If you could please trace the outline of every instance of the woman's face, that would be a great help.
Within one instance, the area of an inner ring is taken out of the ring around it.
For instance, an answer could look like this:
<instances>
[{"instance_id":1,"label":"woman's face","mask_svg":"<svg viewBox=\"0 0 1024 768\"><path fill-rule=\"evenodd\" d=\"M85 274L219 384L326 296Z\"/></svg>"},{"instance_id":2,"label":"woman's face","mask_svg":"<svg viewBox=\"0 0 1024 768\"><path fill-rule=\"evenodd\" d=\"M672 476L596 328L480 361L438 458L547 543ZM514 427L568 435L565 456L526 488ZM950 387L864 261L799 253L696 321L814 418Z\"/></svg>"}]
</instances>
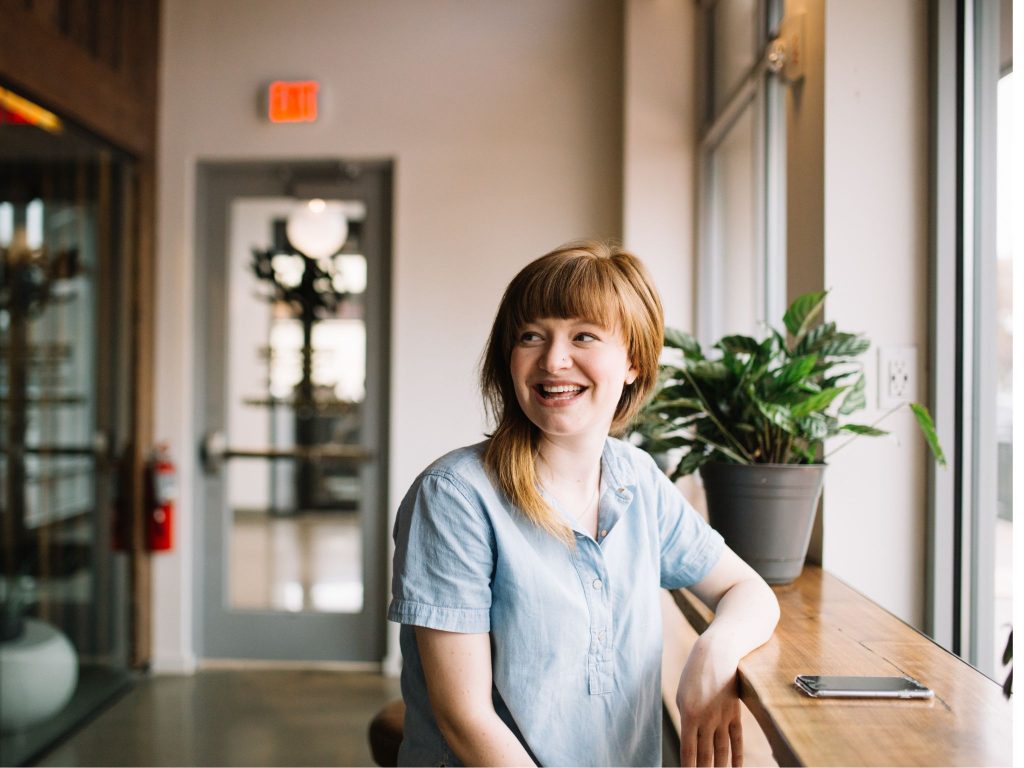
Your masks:
<instances>
[{"instance_id":1,"label":"woman's face","mask_svg":"<svg viewBox=\"0 0 1024 768\"><path fill-rule=\"evenodd\" d=\"M518 401L525 414L549 439L582 437L604 440L608 433L624 386L637 379L637 371L631 364L621 332L581 319L541 318L521 328L511 355L511 372Z\"/></svg>"}]
</instances>

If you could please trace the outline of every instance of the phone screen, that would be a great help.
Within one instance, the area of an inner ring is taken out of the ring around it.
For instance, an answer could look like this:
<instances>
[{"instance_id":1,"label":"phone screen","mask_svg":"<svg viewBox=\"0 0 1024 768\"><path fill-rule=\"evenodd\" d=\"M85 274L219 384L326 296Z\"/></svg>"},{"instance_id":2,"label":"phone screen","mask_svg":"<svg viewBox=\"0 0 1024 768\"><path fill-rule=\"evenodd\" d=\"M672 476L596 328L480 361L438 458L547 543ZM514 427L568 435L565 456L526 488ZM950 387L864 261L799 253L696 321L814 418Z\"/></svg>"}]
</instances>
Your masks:
<instances>
[{"instance_id":1,"label":"phone screen","mask_svg":"<svg viewBox=\"0 0 1024 768\"><path fill-rule=\"evenodd\" d=\"M932 691L911 678L904 676L831 676L799 675L795 681L800 688L810 695L824 697L832 696L849 697L902 697L925 698L932 696Z\"/></svg>"}]
</instances>

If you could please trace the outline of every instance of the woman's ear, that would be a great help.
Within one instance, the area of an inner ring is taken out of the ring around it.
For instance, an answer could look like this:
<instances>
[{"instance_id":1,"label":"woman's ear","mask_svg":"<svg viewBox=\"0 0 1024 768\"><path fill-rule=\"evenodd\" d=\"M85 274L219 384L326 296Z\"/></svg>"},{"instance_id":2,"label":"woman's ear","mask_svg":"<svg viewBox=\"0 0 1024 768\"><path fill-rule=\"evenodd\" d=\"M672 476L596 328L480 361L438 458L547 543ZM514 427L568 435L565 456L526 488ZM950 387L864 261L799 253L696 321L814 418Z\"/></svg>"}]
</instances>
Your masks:
<instances>
[{"instance_id":1,"label":"woman's ear","mask_svg":"<svg viewBox=\"0 0 1024 768\"><path fill-rule=\"evenodd\" d=\"M631 364L627 371L625 379L625 385L630 385L635 382L639 375L639 371L635 366Z\"/></svg>"}]
</instances>

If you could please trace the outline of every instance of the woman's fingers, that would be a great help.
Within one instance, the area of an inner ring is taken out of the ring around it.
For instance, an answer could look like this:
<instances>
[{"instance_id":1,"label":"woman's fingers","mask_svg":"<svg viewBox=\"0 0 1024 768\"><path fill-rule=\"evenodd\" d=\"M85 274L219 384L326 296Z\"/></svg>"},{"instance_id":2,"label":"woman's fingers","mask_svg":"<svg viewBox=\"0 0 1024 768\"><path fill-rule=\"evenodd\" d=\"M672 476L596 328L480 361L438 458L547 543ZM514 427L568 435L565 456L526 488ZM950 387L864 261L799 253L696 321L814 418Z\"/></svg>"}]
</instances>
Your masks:
<instances>
[{"instance_id":1,"label":"woman's fingers","mask_svg":"<svg viewBox=\"0 0 1024 768\"><path fill-rule=\"evenodd\" d=\"M698 729L697 746L697 766L710 766L715 765L714 758L715 745L714 730L709 732Z\"/></svg>"},{"instance_id":2,"label":"woman's fingers","mask_svg":"<svg viewBox=\"0 0 1024 768\"><path fill-rule=\"evenodd\" d=\"M743 746L742 727L737 706L737 711L722 713L733 717L724 717L716 724L708 722L698 724L684 719L680 742L680 765L684 768L707 766L743 768Z\"/></svg>"},{"instance_id":3,"label":"woman's fingers","mask_svg":"<svg viewBox=\"0 0 1024 768\"><path fill-rule=\"evenodd\" d=\"M744 755L742 728L742 722L737 712L737 716L730 722L728 731L731 745L732 759L732 764L733 768L742 768Z\"/></svg>"},{"instance_id":4,"label":"woman's fingers","mask_svg":"<svg viewBox=\"0 0 1024 768\"><path fill-rule=\"evenodd\" d=\"M723 724L715 731L714 738L714 765L717 768L727 768L730 764L730 749L731 741L729 731L727 726Z\"/></svg>"}]
</instances>

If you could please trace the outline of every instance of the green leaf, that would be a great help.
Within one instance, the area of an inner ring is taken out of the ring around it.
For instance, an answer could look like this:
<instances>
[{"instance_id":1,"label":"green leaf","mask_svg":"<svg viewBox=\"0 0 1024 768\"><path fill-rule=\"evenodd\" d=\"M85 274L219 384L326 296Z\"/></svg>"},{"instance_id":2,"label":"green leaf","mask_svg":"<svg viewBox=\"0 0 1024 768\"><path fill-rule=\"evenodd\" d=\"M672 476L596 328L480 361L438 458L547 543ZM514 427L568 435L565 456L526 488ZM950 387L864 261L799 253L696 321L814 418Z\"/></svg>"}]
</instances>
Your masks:
<instances>
[{"instance_id":1,"label":"green leaf","mask_svg":"<svg viewBox=\"0 0 1024 768\"><path fill-rule=\"evenodd\" d=\"M816 411L822 411L837 397L848 388L845 387L834 387L822 391L809 396L792 407L792 417L799 418Z\"/></svg>"},{"instance_id":2,"label":"green leaf","mask_svg":"<svg viewBox=\"0 0 1024 768\"><path fill-rule=\"evenodd\" d=\"M729 378L730 372L727 366L720 361L701 360L691 362L686 366L686 370L695 380L703 382L710 381L721 381Z\"/></svg>"},{"instance_id":3,"label":"green leaf","mask_svg":"<svg viewBox=\"0 0 1024 768\"><path fill-rule=\"evenodd\" d=\"M817 361L817 355L812 354L795 358L781 368L774 372L773 377L773 382L778 388L782 389L801 381L807 377L813 369Z\"/></svg>"},{"instance_id":4,"label":"green leaf","mask_svg":"<svg viewBox=\"0 0 1024 768\"><path fill-rule=\"evenodd\" d=\"M692 386L682 377L686 375L680 370L678 372L680 379L680 383L669 385L664 387L656 393L651 402L654 403L682 398L692 397L694 393Z\"/></svg>"},{"instance_id":5,"label":"green leaf","mask_svg":"<svg viewBox=\"0 0 1024 768\"><path fill-rule=\"evenodd\" d=\"M889 432L867 425L848 423L842 425L839 429L859 435L872 436L881 436L888 435Z\"/></svg>"},{"instance_id":6,"label":"green leaf","mask_svg":"<svg viewBox=\"0 0 1024 768\"><path fill-rule=\"evenodd\" d=\"M732 335L721 338L714 346L726 352L734 354L757 354L760 348L760 343L756 340L748 336L738 335Z\"/></svg>"},{"instance_id":7,"label":"green leaf","mask_svg":"<svg viewBox=\"0 0 1024 768\"><path fill-rule=\"evenodd\" d=\"M685 455L682 458L672 473L671 479L676 480L687 475L691 474L711 458L702 450L694 447Z\"/></svg>"},{"instance_id":8,"label":"green leaf","mask_svg":"<svg viewBox=\"0 0 1024 768\"><path fill-rule=\"evenodd\" d=\"M939 442L934 423L926 407L917 403L911 403L910 407L915 416L919 426L932 453L937 463L942 467L946 467L946 458Z\"/></svg>"},{"instance_id":9,"label":"green leaf","mask_svg":"<svg viewBox=\"0 0 1024 768\"><path fill-rule=\"evenodd\" d=\"M703 359L703 354L700 345L693 336L683 331L674 328L666 327L664 333L664 346L682 350L686 358L697 360Z\"/></svg>"},{"instance_id":10,"label":"green leaf","mask_svg":"<svg viewBox=\"0 0 1024 768\"><path fill-rule=\"evenodd\" d=\"M691 438L695 441L705 444L712 449L709 459L713 457L715 453L721 454L722 457L732 462L742 464L749 464L751 462L726 446L708 437L697 433Z\"/></svg>"},{"instance_id":11,"label":"green leaf","mask_svg":"<svg viewBox=\"0 0 1024 768\"><path fill-rule=\"evenodd\" d=\"M683 414L702 413L704 409L702 402L698 399L685 397L668 400L664 400L658 399L651 404L651 410L660 413L667 411L675 411Z\"/></svg>"},{"instance_id":12,"label":"green leaf","mask_svg":"<svg viewBox=\"0 0 1024 768\"><path fill-rule=\"evenodd\" d=\"M813 352L818 351L821 346L835 335L836 331L836 322L829 322L818 325L811 329L796 348L794 354L801 355Z\"/></svg>"},{"instance_id":13,"label":"green leaf","mask_svg":"<svg viewBox=\"0 0 1024 768\"><path fill-rule=\"evenodd\" d=\"M849 392L843 401L839 409L839 414L843 415L847 415L863 408L866 406L865 388L866 384L864 376L862 372L851 387Z\"/></svg>"},{"instance_id":14,"label":"green leaf","mask_svg":"<svg viewBox=\"0 0 1024 768\"><path fill-rule=\"evenodd\" d=\"M827 291L819 291L805 294L797 298L786 311L783 319L788 332L795 337L797 345L808 332L823 308Z\"/></svg>"},{"instance_id":15,"label":"green leaf","mask_svg":"<svg viewBox=\"0 0 1024 768\"><path fill-rule=\"evenodd\" d=\"M801 433L806 437L811 440L819 441L828 436L829 430L828 422L824 414L818 413L812 413L797 420L797 423Z\"/></svg>"},{"instance_id":16,"label":"green leaf","mask_svg":"<svg viewBox=\"0 0 1024 768\"><path fill-rule=\"evenodd\" d=\"M870 341L858 334L844 333L838 333L830 340L821 346L819 353L822 358L829 357L855 357L861 355L870 348Z\"/></svg>"},{"instance_id":17,"label":"green leaf","mask_svg":"<svg viewBox=\"0 0 1024 768\"><path fill-rule=\"evenodd\" d=\"M771 423L781 428L788 433L793 434L797 432L797 427L791 411L788 407L764 401L759 398L755 398L755 404L762 415Z\"/></svg>"},{"instance_id":18,"label":"green leaf","mask_svg":"<svg viewBox=\"0 0 1024 768\"><path fill-rule=\"evenodd\" d=\"M673 449L681 447L687 444L688 440L681 436L672 436L674 437L655 438L645 439L642 444L642 448L649 453L663 453Z\"/></svg>"}]
</instances>

